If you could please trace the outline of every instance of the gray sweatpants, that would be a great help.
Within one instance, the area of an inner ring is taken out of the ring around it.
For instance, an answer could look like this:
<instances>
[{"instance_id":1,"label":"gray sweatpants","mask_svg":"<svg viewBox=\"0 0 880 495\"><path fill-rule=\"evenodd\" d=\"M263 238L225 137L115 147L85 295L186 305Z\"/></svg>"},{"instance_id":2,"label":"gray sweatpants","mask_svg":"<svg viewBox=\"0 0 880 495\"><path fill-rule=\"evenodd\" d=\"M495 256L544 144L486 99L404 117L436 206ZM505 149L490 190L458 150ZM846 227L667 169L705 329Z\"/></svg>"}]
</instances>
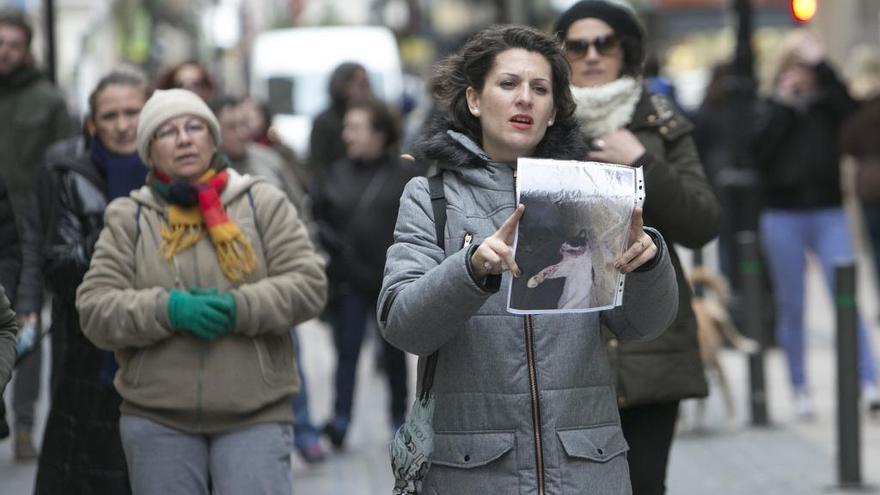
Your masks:
<instances>
[{"instance_id":1,"label":"gray sweatpants","mask_svg":"<svg viewBox=\"0 0 880 495\"><path fill-rule=\"evenodd\" d=\"M140 417L124 415L120 419L120 432L128 466L133 495L168 495L172 493L184 493L190 495L231 495L240 494L269 495L292 495L291 451L292 429L291 424L271 423L260 424L229 432L214 434L192 434L180 431Z\"/></svg>"}]
</instances>

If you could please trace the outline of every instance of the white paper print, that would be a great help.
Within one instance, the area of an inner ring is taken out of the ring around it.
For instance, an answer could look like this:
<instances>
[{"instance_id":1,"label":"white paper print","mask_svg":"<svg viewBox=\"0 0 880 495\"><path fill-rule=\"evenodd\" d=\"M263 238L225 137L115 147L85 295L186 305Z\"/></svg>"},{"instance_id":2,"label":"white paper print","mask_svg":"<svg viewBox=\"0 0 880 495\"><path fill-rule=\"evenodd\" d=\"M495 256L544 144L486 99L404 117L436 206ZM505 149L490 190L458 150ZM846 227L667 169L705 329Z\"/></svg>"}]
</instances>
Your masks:
<instances>
[{"instance_id":1,"label":"white paper print","mask_svg":"<svg viewBox=\"0 0 880 495\"><path fill-rule=\"evenodd\" d=\"M613 266L613 260L625 251L633 210L644 203L644 182L642 169L606 163L533 159L519 159L517 167L517 202L525 205L525 212L518 225L514 245L515 259L522 273L520 278L511 278L508 296L508 311L517 314L528 314L601 311L622 304L625 276Z\"/></svg>"}]
</instances>

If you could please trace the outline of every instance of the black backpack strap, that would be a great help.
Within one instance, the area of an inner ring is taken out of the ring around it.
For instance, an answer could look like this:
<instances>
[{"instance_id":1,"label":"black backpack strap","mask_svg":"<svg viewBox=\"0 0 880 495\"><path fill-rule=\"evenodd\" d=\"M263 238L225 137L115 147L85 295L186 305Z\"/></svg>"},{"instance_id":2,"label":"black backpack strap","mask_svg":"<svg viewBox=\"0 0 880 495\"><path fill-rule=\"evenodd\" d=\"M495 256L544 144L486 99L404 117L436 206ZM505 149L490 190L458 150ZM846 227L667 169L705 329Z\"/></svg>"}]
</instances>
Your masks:
<instances>
[{"instance_id":1,"label":"black backpack strap","mask_svg":"<svg viewBox=\"0 0 880 495\"><path fill-rule=\"evenodd\" d=\"M434 217L434 222L436 233L436 242L441 248L445 249L445 235L446 213L446 200L443 185L442 172L428 178L429 187Z\"/></svg>"},{"instance_id":2,"label":"black backpack strap","mask_svg":"<svg viewBox=\"0 0 880 495\"><path fill-rule=\"evenodd\" d=\"M445 249L446 200L444 191L442 170L428 179L429 188L434 216L434 222L436 233L436 242L441 249ZM421 382L421 389L419 393L419 399L424 402L428 398L433 382L439 351L436 351L426 358L424 373Z\"/></svg>"}]
</instances>

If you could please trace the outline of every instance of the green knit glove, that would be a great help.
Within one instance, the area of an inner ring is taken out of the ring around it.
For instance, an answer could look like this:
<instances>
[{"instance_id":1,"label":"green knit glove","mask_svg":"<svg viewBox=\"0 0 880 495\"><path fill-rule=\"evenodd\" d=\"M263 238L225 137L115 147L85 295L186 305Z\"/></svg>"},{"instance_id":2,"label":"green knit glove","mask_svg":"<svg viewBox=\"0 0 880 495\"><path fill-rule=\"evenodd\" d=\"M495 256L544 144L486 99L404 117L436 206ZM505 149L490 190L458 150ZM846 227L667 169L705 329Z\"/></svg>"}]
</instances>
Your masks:
<instances>
[{"instance_id":1,"label":"green knit glove","mask_svg":"<svg viewBox=\"0 0 880 495\"><path fill-rule=\"evenodd\" d=\"M210 293L210 290L199 293L189 293L175 289L170 292L167 309L170 321L174 327L183 329L204 340L212 340L226 334L235 326L236 310L234 299L231 294L218 295Z\"/></svg>"}]
</instances>

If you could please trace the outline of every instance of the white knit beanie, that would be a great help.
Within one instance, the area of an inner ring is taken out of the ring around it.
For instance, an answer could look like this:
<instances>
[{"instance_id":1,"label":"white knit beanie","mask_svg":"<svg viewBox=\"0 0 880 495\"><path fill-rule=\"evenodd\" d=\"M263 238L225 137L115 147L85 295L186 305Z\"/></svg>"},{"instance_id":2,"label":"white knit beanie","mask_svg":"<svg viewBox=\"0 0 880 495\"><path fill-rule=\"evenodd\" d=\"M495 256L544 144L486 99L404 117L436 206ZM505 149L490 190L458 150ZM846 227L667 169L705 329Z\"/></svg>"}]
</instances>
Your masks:
<instances>
[{"instance_id":1,"label":"white knit beanie","mask_svg":"<svg viewBox=\"0 0 880 495\"><path fill-rule=\"evenodd\" d=\"M154 134L159 127L170 119L185 115L191 115L201 118L207 123L217 145L219 146L221 139L220 125L214 114L203 100L193 92L183 89L171 89L167 90L156 90L147 101L140 112L136 137L138 153L142 161L152 167L149 158L149 149Z\"/></svg>"}]
</instances>

